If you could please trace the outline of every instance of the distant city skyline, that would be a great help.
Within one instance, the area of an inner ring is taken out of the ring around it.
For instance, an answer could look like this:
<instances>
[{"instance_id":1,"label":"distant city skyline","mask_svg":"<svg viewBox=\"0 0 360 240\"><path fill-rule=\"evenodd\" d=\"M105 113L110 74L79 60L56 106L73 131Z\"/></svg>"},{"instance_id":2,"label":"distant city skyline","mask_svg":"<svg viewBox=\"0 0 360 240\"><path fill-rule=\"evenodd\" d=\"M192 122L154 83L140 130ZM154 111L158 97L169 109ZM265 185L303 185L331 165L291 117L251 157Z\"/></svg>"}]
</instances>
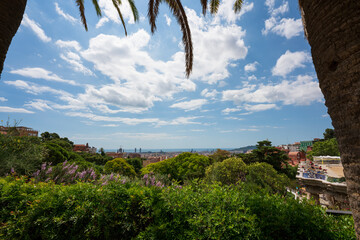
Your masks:
<instances>
[{"instance_id":1,"label":"distant city skyline","mask_svg":"<svg viewBox=\"0 0 360 240\"><path fill-rule=\"evenodd\" d=\"M151 35L147 17L147 1L136 2L140 15L140 23L134 23L126 0L122 9L128 32L126 37L115 9L110 5L111 1L98 0L104 17L98 19L91 3L86 1L85 9L89 30L85 31L80 21L76 3L62 1L28 2L23 21L9 49L0 81L0 120L22 120L21 125L43 132L55 132L78 144L88 144L97 148L116 149L121 145L128 149L140 148L147 149L235 148L253 145L266 138L276 145L320 138L325 129L332 127L312 62L310 48L304 36L299 10L296 1L271 0L257 1L245 1L240 14L234 14L232 8L233 0L223 0L218 14L202 16L200 1L183 1L192 33L194 48L194 67L190 78L186 79L180 28L166 6L161 6L157 23L158 28L156 34Z\"/></svg>"}]
</instances>

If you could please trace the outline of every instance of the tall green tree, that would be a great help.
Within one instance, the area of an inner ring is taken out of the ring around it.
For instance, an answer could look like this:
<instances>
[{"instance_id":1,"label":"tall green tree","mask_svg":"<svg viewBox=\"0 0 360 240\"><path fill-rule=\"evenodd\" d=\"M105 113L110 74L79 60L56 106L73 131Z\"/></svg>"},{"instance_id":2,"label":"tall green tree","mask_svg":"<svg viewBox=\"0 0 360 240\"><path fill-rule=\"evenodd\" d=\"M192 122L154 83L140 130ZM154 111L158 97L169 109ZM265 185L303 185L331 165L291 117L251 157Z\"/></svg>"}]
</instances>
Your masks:
<instances>
[{"instance_id":1,"label":"tall green tree","mask_svg":"<svg viewBox=\"0 0 360 240\"><path fill-rule=\"evenodd\" d=\"M323 134L324 138L324 140L328 140L334 138L335 138L335 133L334 129L327 128Z\"/></svg>"},{"instance_id":2,"label":"tall green tree","mask_svg":"<svg viewBox=\"0 0 360 240\"><path fill-rule=\"evenodd\" d=\"M331 139L323 141L315 142L312 149L313 150L308 153L309 158L313 159L313 156L340 156L339 148L338 147L338 143L336 139L337 138L331 138Z\"/></svg>"}]
</instances>

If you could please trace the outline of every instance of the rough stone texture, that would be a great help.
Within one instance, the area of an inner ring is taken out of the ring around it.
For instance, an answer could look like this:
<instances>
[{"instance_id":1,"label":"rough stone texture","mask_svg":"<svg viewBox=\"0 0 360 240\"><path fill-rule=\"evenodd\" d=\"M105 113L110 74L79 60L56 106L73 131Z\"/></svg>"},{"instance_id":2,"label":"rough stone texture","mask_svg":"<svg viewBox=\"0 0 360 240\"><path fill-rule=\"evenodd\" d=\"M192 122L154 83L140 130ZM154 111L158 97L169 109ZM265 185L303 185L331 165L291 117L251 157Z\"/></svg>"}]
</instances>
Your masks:
<instances>
[{"instance_id":1,"label":"rough stone texture","mask_svg":"<svg viewBox=\"0 0 360 240\"><path fill-rule=\"evenodd\" d=\"M2 72L4 63L8 49L14 36L18 29L22 20L26 5L27 0L1 0L0 3L0 77Z\"/></svg>"},{"instance_id":2,"label":"rough stone texture","mask_svg":"<svg viewBox=\"0 0 360 240\"><path fill-rule=\"evenodd\" d=\"M355 229L357 234L357 238L360 239L360 1L348 0L335 1L331 0L299 0L299 3L305 25L307 36L311 49L313 60L321 88L325 98L325 103L328 108L328 112L332 120L338 142L347 185L347 190L355 222Z\"/></svg>"}]
</instances>

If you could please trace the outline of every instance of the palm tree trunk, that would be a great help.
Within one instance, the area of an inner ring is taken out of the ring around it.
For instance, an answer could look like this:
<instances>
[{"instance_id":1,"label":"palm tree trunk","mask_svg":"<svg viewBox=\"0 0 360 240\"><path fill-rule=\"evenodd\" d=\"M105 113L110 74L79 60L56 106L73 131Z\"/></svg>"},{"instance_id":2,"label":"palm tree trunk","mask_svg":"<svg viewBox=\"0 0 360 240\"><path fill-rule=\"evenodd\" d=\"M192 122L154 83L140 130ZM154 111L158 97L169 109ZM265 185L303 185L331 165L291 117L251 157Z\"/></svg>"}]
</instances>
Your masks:
<instances>
[{"instance_id":1,"label":"palm tree trunk","mask_svg":"<svg viewBox=\"0 0 360 240\"><path fill-rule=\"evenodd\" d=\"M360 239L360 0L343 0L339 1L329 0L299 0L299 3L303 19L305 33L311 47L312 56L319 81L320 86L325 98L325 103L328 108L328 112L332 120L338 142L347 185L347 191L355 223L355 229L358 239Z\"/></svg>"},{"instance_id":2,"label":"palm tree trunk","mask_svg":"<svg viewBox=\"0 0 360 240\"><path fill-rule=\"evenodd\" d=\"M4 63L8 49L13 38L19 27L22 20L26 5L27 0L0 0L0 77L2 72Z\"/></svg>"}]
</instances>

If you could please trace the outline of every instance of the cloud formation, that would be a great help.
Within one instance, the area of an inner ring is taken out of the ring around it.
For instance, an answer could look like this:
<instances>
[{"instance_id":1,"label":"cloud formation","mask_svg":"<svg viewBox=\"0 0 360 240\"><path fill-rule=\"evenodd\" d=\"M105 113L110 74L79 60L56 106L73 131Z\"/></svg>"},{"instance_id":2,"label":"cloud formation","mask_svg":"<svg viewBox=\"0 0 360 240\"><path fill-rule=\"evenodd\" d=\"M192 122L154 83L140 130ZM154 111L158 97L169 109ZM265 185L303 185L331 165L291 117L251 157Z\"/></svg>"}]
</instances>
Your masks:
<instances>
[{"instance_id":1,"label":"cloud formation","mask_svg":"<svg viewBox=\"0 0 360 240\"><path fill-rule=\"evenodd\" d=\"M205 99L193 99L193 100L176 103L170 106L172 108L177 108L182 109L186 111L192 111L198 109L199 109L204 105L208 103L209 102Z\"/></svg>"},{"instance_id":2,"label":"cloud formation","mask_svg":"<svg viewBox=\"0 0 360 240\"><path fill-rule=\"evenodd\" d=\"M32 30L39 39L44 42L50 42L51 40L51 38L46 35L44 31L41 27L40 24L36 23L35 21L30 19L26 13L25 13L23 17L21 25L27 27Z\"/></svg>"},{"instance_id":3,"label":"cloud formation","mask_svg":"<svg viewBox=\"0 0 360 240\"><path fill-rule=\"evenodd\" d=\"M276 64L272 70L272 75L285 77L286 75L290 73L297 68L303 68L305 67L305 63L310 62L311 62L311 58L310 54L304 51L292 52L288 50L284 53L284 54L280 56L276 63Z\"/></svg>"}]
</instances>

